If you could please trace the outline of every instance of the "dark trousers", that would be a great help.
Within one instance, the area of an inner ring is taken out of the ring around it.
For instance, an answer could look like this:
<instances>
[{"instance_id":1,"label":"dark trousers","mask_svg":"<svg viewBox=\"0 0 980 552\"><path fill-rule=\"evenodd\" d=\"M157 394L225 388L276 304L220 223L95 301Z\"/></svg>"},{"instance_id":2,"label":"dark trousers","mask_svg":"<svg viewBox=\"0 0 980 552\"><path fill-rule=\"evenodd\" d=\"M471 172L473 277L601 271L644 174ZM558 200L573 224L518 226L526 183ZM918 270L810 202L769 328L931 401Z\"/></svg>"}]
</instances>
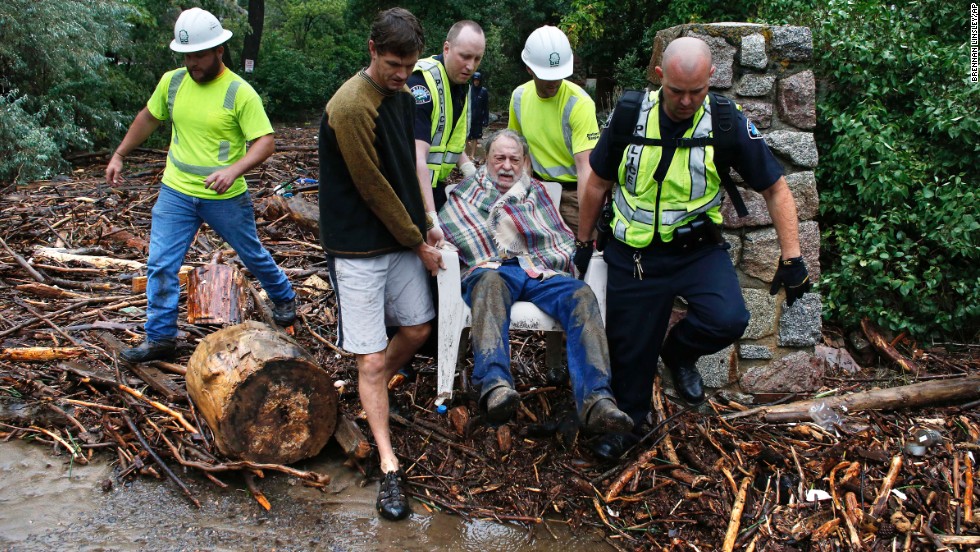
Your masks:
<instances>
[{"instance_id":1,"label":"dark trousers","mask_svg":"<svg viewBox=\"0 0 980 552\"><path fill-rule=\"evenodd\" d=\"M612 367L612 388L619 407L640 424L651 410L652 388L659 356L669 354L670 360L690 366L701 356L718 352L740 338L748 324L749 317L734 268L724 246L711 244L692 251L676 251L651 249L635 250L614 239L603 253L608 267L607 304L607 331ZM667 341L667 352L662 350L675 297L683 297L688 303L687 317L674 326ZM639 261L643 271L642 280L636 277L635 255L639 255Z\"/></svg>"}]
</instances>

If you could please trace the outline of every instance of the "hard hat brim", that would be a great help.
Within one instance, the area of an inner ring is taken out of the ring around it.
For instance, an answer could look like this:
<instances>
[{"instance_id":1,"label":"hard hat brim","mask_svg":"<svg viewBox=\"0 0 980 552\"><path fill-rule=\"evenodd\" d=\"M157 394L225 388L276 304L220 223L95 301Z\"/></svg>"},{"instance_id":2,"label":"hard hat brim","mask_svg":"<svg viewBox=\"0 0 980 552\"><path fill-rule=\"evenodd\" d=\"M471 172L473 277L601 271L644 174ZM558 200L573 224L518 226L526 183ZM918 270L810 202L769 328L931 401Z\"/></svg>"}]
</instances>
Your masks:
<instances>
[{"instance_id":1,"label":"hard hat brim","mask_svg":"<svg viewBox=\"0 0 980 552\"><path fill-rule=\"evenodd\" d=\"M229 40L233 34L230 30L224 29L220 35L208 41L194 45L188 44L181 44L175 39L170 42L170 50L180 53L192 53L206 50L223 44Z\"/></svg>"},{"instance_id":2,"label":"hard hat brim","mask_svg":"<svg viewBox=\"0 0 980 552\"><path fill-rule=\"evenodd\" d=\"M543 67L530 62L526 50L522 52L522 59L526 65L534 74L538 79L552 81L565 79L571 76L573 72L574 62L574 56L570 54L566 61L555 67Z\"/></svg>"}]
</instances>

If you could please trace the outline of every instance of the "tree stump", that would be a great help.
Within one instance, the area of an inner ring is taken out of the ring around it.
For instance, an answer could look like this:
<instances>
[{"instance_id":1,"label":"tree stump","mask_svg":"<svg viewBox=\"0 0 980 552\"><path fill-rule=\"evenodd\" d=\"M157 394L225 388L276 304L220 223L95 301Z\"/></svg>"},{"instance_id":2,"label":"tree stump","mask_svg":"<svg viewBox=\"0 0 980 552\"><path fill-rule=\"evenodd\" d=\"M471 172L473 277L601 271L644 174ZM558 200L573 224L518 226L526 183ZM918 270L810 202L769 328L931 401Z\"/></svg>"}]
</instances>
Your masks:
<instances>
[{"instance_id":1,"label":"tree stump","mask_svg":"<svg viewBox=\"0 0 980 552\"><path fill-rule=\"evenodd\" d=\"M335 431L338 412L338 397L331 379L310 354L288 335L259 322L247 322L219 330L202 340L188 362L186 381L188 394L211 429L218 449L227 456L257 462L286 464L317 455Z\"/></svg>"},{"instance_id":2,"label":"tree stump","mask_svg":"<svg viewBox=\"0 0 980 552\"><path fill-rule=\"evenodd\" d=\"M187 302L187 315L189 324L238 324L244 319L245 295L245 279L241 272L234 267L221 263L221 252L218 252L210 264L195 269L188 275Z\"/></svg>"}]
</instances>

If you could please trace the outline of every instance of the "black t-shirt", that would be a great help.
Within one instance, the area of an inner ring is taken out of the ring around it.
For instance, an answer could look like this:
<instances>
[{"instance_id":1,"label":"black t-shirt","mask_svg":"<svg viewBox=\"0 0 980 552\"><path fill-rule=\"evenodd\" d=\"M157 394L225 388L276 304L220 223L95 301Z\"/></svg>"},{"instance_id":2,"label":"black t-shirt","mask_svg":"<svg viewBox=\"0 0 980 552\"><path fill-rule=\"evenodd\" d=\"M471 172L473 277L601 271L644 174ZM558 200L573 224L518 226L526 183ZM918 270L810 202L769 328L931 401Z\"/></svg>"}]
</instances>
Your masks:
<instances>
[{"instance_id":1,"label":"black t-shirt","mask_svg":"<svg viewBox=\"0 0 980 552\"><path fill-rule=\"evenodd\" d=\"M433 107L432 94L421 72L417 70L408 78L407 85L416 100L416 109L414 133L416 140L424 141L431 144L432 136L432 111ZM453 121L448 130L454 128L459 118L462 114L469 85L465 83L459 85L448 82L453 106ZM436 55L435 59L443 64L443 55Z\"/></svg>"},{"instance_id":2,"label":"black t-shirt","mask_svg":"<svg viewBox=\"0 0 980 552\"><path fill-rule=\"evenodd\" d=\"M732 168L741 175L746 184L755 190L760 192L772 186L784 173L783 169L756 128L739 109L734 111L735 126L738 130L736 148L727 151L716 150L716 166L720 172ZM590 164L596 175L606 180L614 181L618 180L618 168L622 158L612 159L610 155L611 141L611 127L607 127L602 133L596 146L590 155ZM664 113L662 101L658 104L661 138L668 139L681 137L692 125L694 117L680 122L673 121ZM662 182L675 148L665 147L661 162L654 177Z\"/></svg>"}]
</instances>

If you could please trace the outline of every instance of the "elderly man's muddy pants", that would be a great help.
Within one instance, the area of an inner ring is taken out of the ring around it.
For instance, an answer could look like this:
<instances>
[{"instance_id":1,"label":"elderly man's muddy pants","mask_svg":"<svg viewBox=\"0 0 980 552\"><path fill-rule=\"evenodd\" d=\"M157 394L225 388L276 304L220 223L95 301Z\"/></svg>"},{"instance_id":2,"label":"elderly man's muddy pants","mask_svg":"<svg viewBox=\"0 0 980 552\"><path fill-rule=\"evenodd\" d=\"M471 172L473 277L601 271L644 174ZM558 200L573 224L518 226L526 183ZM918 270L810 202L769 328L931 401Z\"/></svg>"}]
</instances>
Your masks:
<instances>
[{"instance_id":1,"label":"elderly man's muddy pants","mask_svg":"<svg viewBox=\"0 0 980 552\"><path fill-rule=\"evenodd\" d=\"M608 347L596 298L591 289L582 281L564 276L556 276L543 280L530 278L515 260L508 260L497 269L477 269L462 281L464 299L472 310L472 327L471 332L474 355L473 385L480 389L481 399L491 390L502 385L513 387L513 379L510 368L510 349L509 345L510 309L515 301L530 301L548 315L560 322L566 333L568 365L573 392L580 418L584 419L592 405L598 400L611 397Z\"/></svg>"}]
</instances>

